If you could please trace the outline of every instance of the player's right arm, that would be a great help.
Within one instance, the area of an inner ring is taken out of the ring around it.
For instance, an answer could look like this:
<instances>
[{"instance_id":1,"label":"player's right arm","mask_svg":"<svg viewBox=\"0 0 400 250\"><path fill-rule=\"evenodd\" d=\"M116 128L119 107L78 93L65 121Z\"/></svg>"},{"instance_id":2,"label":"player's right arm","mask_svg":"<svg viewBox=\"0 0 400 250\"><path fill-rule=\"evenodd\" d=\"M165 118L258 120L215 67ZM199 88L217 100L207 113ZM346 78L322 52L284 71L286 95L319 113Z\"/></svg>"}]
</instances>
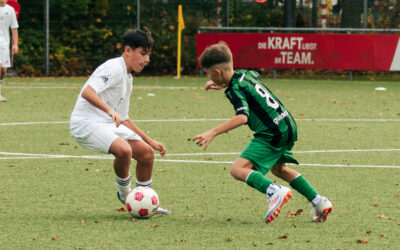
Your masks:
<instances>
[{"instance_id":1,"label":"player's right arm","mask_svg":"<svg viewBox=\"0 0 400 250\"><path fill-rule=\"evenodd\" d=\"M218 135L229 131L247 123L248 118L245 114L240 114L233 117L227 121L207 131L192 138L192 139L196 144L200 146L205 145L203 150L206 150L210 142Z\"/></svg>"},{"instance_id":2,"label":"player's right arm","mask_svg":"<svg viewBox=\"0 0 400 250\"><path fill-rule=\"evenodd\" d=\"M107 113L112 119L116 124L117 128L123 121L122 116L111 108L111 107L104 102L102 100L97 94L95 90L89 85L87 85L82 92L81 96L89 102L94 106Z\"/></svg>"}]
</instances>

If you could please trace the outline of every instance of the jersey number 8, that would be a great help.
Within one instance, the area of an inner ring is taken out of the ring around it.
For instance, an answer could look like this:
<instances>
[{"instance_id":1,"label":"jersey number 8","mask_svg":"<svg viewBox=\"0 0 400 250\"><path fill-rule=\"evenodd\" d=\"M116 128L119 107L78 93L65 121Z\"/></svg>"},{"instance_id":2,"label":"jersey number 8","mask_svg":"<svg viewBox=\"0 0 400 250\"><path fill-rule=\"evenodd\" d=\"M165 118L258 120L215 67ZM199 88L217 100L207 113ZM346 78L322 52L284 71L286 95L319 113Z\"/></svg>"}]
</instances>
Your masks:
<instances>
[{"instance_id":1,"label":"jersey number 8","mask_svg":"<svg viewBox=\"0 0 400 250\"><path fill-rule=\"evenodd\" d=\"M273 97L267 92L258 85L255 85L255 88L257 92L261 97L266 98L266 101L267 105L274 109L278 109L279 105L279 103L273 99Z\"/></svg>"}]
</instances>

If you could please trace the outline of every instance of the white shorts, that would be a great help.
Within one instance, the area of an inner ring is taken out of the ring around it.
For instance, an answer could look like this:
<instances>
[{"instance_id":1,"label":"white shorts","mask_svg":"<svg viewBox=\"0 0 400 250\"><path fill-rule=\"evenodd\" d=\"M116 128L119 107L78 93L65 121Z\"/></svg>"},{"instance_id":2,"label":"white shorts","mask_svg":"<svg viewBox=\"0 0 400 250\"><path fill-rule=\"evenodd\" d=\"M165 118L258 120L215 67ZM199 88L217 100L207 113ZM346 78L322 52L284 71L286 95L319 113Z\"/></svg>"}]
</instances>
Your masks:
<instances>
[{"instance_id":1,"label":"white shorts","mask_svg":"<svg viewBox=\"0 0 400 250\"><path fill-rule=\"evenodd\" d=\"M112 143L119 137L126 141L131 140L143 140L140 136L127 127L123 125L121 125L117 128L114 123L99 123L96 129L91 132L87 135L81 136L72 132L72 135L77 142L82 146L87 149L98 152L105 153L109 153L109 149Z\"/></svg>"},{"instance_id":2,"label":"white shorts","mask_svg":"<svg viewBox=\"0 0 400 250\"><path fill-rule=\"evenodd\" d=\"M0 46L0 61L1 67L6 68L12 67L11 66L10 51L11 50L7 47Z\"/></svg>"}]
</instances>

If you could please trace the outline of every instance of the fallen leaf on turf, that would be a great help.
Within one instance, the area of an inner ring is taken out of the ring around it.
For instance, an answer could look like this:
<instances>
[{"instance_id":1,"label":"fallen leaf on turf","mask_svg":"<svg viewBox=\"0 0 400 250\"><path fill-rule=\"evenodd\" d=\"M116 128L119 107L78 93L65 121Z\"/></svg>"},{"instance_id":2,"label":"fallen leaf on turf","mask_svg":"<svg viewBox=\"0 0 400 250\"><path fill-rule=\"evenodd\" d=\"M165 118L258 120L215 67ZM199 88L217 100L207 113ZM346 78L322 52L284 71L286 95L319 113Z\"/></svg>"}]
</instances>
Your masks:
<instances>
[{"instance_id":1,"label":"fallen leaf on turf","mask_svg":"<svg viewBox=\"0 0 400 250\"><path fill-rule=\"evenodd\" d=\"M369 240L367 239L357 239L356 242L359 243L364 244L368 244L369 242Z\"/></svg>"},{"instance_id":2,"label":"fallen leaf on turf","mask_svg":"<svg viewBox=\"0 0 400 250\"><path fill-rule=\"evenodd\" d=\"M127 211L125 207L123 207L115 209L116 211L121 212L126 212Z\"/></svg>"},{"instance_id":3,"label":"fallen leaf on turf","mask_svg":"<svg viewBox=\"0 0 400 250\"><path fill-rule=\"evenodd\" d=\"M286 239L289 237L286 235L282 235L277 238L279 239Z\"/></svg>"},{"instance_id":4,"label":"fallen leaf on turf","mask_svg":"<svg viewBox=\"0 0 400 250\"><path fill-rule=\"evenodd\" d=\"M387 236L384 234L380 234L381 239L382 238L385 238Z\"/></svg>"},{"instance_id":5,"label":"fallen leaf on turf","mask_svg":"<svg viewBox=\"0 0 400 250\"><path fill-rule=\"evenodd\" d=\"M52 236L51 240L52 239L54 241L58 240L58 236Z\"/></svg>"},{"instance_id":6,"label":"fallen leaf on turf","mask_svg":"<svg viewBox=\"0 0 400 250\"><path fill-rule=\"evenodd\" d=\"M189 214L188 213L187 217L194 217L196 215L193 213Z\"/></svg>"},{"instance_id":7,"label":"fallen leaf on turf","mask_svg":"<svg viewBox=\"0 0 400 250\"><path fill-rule=\"evenodd\" d=\"M67 142L63 142L58 145L69 145L69 143Z\"/></svg>"},{"instance_id":8,"label":"fallen leaf on turf","mask_svg":"<svg viewBox=\"0 0 400 250\"><path fill-rule=\"evenodd\" d=\"M114 223L113 222L109 222L109 226L112 227L114 226Z\"/></svg>"},{"instance_id":9,"label":"fallen leaf on turf","mask_svg":"<svg viewBox=\"0 0 400 250\"><path fill-rule=\"evenodd\" d=\"M372 202L371 206L376 207L380 206L379 205L379 203L375 203L377 202L373 203Z\"/></svg>"},{"instance_id":10,"label":"fallen leaf on turf","mask_svg":"<svg viewBox=\"0 0 400 250\"><path fill-rule=\"evenodd\" d=\"M33 240L36 240L36 237L33 237Z\"/></svg>"},{"instance_id":11,"label":"fallen leaf on turf","mask_svg":"<svg viewBox=\"0 0 400 250\"><path fill-rule=\"evenodd\" d=\"M370 234L373 232L370 230L369 230L365 233Z\"/></svg>"},{"instance_id":12,"label":"fallen leaf on turf","mask_svg":"<svg viewBox=\"0 0 400 250\"><path fill-rule=\"evenodd\" d=\"M81 218L80 223L84 224L86 222L84 221L86 220L82 219Z\"/></svg>"},{"instance_id":13,"label":"fallen leaf on turf","mask_svg":"<svg viewBox=\"0 0 400 250\"><path fill-rule=\"evenodd\" d=\"M175 239L174 237L174 242L185 242L185 240L183 239Z\"/></svg>"},{"instance_id":14,"label":"fallen leaf on turf","mask_svg":"<svg viewBox=\"0 0 400 250\"><path fill-rule=\"evenodd\" d=\"M273 245L273 243L272 242L268 242L268 243L265 244L267 245Z\"/></svg>"},{"instance_id":15,"label":"fallen leaf on turf","mask_svg":"<svg viewBox=\"0 0 400 250\"><path fill-rule=\"evenodd\" d=\"M157 170L160 172L167 172L167 170L159 169Z\"/></svg>"},{"instance_id":16,"label":"fallen leaf on turf","mask_svg":"<svg viewBox=\"0 0 400 250\"><path fill-rule=\"evenodd\" d=\"M131 218L130 221L135 222L138 220L135 218Z\"/></svg>"},{"instance_id":17,"label":"fallen leaf on turf","mask_svg":"<svg viewBox=\"0 0 400 250\"><path fill-rule=\"evenodd\" d=\"M303 212L303 209L298 209L295 213L290 210L289 211L286 216L286 217L291 218L293 218L299 215Z\"/></svg>"},{"instance_id":18,"label":"fallen leaf on turf","mask_svg":"<svg viewBox=\"0 0 400 250\"><path fill-rule=\"evenodd\" d=\"M225 241L227 242L231 242L233 240L230 238L226 238Z\"/></svg>"},{"instance_id":19,"label":"fallen leaf on turf","mask_svg":"<svg viewBox=\"0 0 400 250\"><path fill-rule=\"evenodd\" d=\"M391 218L387 216L383 215L377 215L378 218L387 220L391 220Z\"/></svg>"},{"instance_id":20,"label":"fallen leaf on turf","mask_svg":"<svg viewBox=\"0 0 400 250\"><path fill-rule=\"evenodd\" d=\"M254 242L252 242L253 247L254 246L256 246L258 245Z\"/></svg>"},{"instance_id":21,"label":"fallen leaf on turf","mask_svg":"<svg viewBox=\"0 0 400 250\"><path fill-rule=\"evenodd\" d=\"M160 226L160 224L151 224L150 227L156 227Z\"/></svg>"}]
</instances>

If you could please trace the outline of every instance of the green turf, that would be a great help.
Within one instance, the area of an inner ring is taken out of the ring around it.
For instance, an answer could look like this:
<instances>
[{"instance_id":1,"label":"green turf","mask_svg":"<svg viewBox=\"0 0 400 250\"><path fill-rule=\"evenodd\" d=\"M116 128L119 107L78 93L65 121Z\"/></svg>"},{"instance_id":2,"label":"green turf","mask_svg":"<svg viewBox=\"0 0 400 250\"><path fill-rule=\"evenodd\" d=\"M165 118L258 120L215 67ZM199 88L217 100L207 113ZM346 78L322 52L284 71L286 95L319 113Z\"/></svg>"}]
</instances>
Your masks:
<instances>
[{"instance_id":1,"label":"green turf","mask_svg":"<svg viewBox=\"0 0 400 250\"><path fill-rule=\"evenodd\" d=\"M263 195L230 177L228 162L235 160L236 154L209 155L173 155L185 153L204 153L189 138L223 122L208 119L227 119L233 115L233 108L221 91L203 91L206 78L149 78L137 77L129 115L152 137L164 143L168 151L166 158L156 157L153 184L160 197L162 206L171 209L172 216L154 217L148 220L131 221L129 213L118 211L122 206L116 198L115 178L112 168L112 159L45 158L41 155L100 155L82 148L70 137L68 119L85 78L62 78L8 79L8 84L2 88L2 92L9 102L0 104L0 203L0 249L268 249L398 249L400 242L400 83L380 81L266 80L270 88L294 115L299 128L299 139L294 148L294 155L303 165L293 167L304 175L319 192L332 200L335 209L326 223L311 223L310 204L296 191L292 200L284 206L277 220L268 225L263 222L267 204ZM216 138L205 153L237 153L241 151L253 134L244 126ZM301 214L291 219L288 213L303 210ZM61 122L57 123L22 124L23 122ZM267 176L279 184L283 182L268 174ZM375 91L375 87L385 87L388 91ZM210 163L182 162L191 161L210 161ZM184 121L180 119L206 119L195 121Z\"/></svg>"}]
</instances>

